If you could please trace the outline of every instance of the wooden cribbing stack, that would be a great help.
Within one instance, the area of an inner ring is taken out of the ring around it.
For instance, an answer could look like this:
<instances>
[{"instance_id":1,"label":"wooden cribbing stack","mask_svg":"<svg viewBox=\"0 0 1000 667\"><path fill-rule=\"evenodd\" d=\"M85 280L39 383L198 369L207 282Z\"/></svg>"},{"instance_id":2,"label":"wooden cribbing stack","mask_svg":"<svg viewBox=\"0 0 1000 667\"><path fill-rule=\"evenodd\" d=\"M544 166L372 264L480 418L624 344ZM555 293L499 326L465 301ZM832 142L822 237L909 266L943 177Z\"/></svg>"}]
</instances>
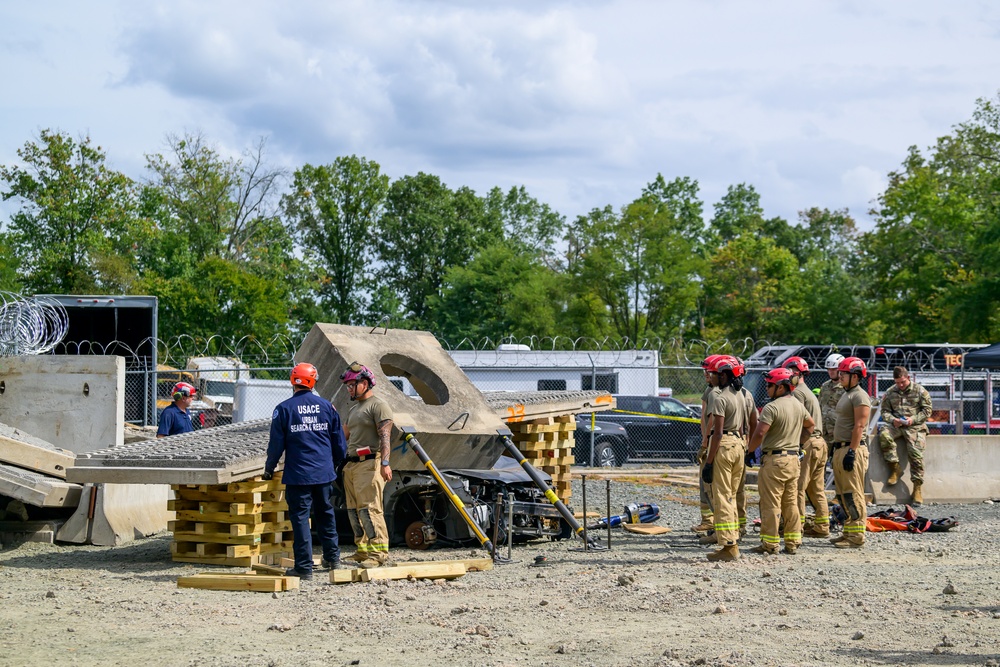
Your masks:
<instances>
[{"instance_id":1,"label":"wooden cribbing stack","mask_svg":"<svg viewBox=\"0 0 1000 667\"><path fill-rule=\"evenodd\" d=\"M176 520L169 523L168 527L175 537L171 545L172 560L180 562L249 567L259 563L273 563L292 553L292 526L286 516L287 508L280 471L269 482L256 477L246 481L215 485L171 485L175 499L168 501L168 509L176 512Z\"/></svg>"},{"instance_id":2,"label":"wooden cribbing stack","mask_svg":"<svg viewBox=\"0 0 1000 667\"><path fill-rule=\"evenodd\" d=\"M571 487L570 466L574 463L573 450L575 443L576 422L571 414L532 419L521 422L506 422L512 433L512 439L518 448L533 467L552 476L552 484L559 499L568 505L572 494Z\"/></svg>"}]
</instances>

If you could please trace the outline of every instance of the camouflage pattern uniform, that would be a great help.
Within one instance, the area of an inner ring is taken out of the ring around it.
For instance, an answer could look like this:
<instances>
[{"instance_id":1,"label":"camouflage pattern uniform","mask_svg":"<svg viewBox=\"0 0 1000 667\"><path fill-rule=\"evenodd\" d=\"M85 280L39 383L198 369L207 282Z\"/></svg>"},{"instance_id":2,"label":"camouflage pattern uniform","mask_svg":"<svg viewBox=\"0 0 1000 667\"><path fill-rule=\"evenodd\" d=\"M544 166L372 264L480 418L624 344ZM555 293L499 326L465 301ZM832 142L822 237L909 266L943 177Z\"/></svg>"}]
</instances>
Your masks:
<instances>
[{"instance_id":1,"label":"camouflage pattern uniform","mask_svg":"<svg viewBox=\"0 0 1000 667\"><path fill-rule=\"evenodd\" d=\"M920 385L911 380L906 390L901 390L895 385L888 389L881 402L881 418L884 423L879 434L879 442L884 460L888 463L898 463L897 443L906 447L910 464L911 478L914 483L922 483L924 478L923 454L925 449L925 441L928 430L926 423L932 413L932 402L928 391ZM893 418L912 418L912 425L897 427L892 425Z\"/></svg>"},{"instance_id":2,"label":"camouflage pattern uniform","mask_svg":"<svg viewBox=\"0 0 1000 667\"><path fill-rule=\"evenodd\" d=\"M844 389L841 385L838 380L828 380L821 386L818 398L822 414L823 437L829 447L833 442L833 432L836 419L836 407L841 397L844 393Z\"/></svg>"}]
</instances>

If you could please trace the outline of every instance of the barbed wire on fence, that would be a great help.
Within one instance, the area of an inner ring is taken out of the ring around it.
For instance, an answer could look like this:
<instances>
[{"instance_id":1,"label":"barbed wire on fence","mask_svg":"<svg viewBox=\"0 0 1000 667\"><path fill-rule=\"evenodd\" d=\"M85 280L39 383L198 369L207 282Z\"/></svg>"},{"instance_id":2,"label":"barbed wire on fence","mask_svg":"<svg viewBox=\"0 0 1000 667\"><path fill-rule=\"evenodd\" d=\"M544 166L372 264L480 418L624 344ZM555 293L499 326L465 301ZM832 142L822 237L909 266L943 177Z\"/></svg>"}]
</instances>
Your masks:
<instances>
[{"instance_id":1,"label":"barbed wire on fence","mask_svg":"<svg viewBox=\"0 0 1000 667\"><path fill-rule=\"evenodd\" d=\"M67 334L69 323L67 313L61 305L53 300L42 297L29 297L0 290L0 356L15 356L44 354L52 350Z\"/></svg>"}]
</instances>

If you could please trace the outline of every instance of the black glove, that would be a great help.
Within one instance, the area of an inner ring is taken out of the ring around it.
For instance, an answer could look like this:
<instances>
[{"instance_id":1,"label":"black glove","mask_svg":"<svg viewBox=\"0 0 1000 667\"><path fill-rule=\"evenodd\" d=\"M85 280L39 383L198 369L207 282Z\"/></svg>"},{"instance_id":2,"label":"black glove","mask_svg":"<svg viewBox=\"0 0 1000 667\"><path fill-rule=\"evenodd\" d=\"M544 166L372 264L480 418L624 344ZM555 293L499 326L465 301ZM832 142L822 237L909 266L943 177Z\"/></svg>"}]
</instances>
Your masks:
<instances>
[{"instance_id":1,"label":"black glove","mask_svg":"<svg viewBox=\"0 0 1000 667\"><path fill-rule=\"evenodd\" d=\"M752 467L754 463L755 453L753 452L746 452L744 459L745 467Z\"/></svg>"},{"instance_id":2,"label":"black glove","mask_svg":"<svg viewBox=\"0 0 1000 667\"><path fill-rule=\"evenodd\" d=\"M706 463L703 468L701 476L702 480L705 484L711 484L713 479L714 463Z\"/></svg>"},{"instance_id":3,"label":"black glove","mask_svg":"<svg viewBox=\"0 0 1000 667\"><path fill-rule=\"evenodd\" d=\"M842 466L844 471L849 472L853 471L855 462L856 454L855 450L849 448L844 457L842 461Z\"/></svg>"},{"instance_id":4,"label":"black glove","mask_svg":"<svg viewBox=\"0 0 1000 667\"><path fill-rule=\"evenodd\" d=\"M269 481L273 479L273 472L269 471L265 471L262 476L262 480Z\"/></svg>"}]
</instances>

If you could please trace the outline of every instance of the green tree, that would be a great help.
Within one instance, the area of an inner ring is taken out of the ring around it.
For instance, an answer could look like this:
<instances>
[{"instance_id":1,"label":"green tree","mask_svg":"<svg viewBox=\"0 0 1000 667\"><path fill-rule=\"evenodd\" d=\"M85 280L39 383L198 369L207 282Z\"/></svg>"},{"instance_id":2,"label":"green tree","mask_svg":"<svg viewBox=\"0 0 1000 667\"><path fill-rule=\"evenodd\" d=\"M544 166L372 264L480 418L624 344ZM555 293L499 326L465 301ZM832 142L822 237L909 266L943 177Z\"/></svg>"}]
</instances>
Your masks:
<instances>
[{"instance_id":1,"label":"green tree","mask_svg":"<svg viewBox=\"0 0 1000 667\"><path fill-rule=\"evenodd\" d=\"M353 156L337 158L331 165L315 167L307 164L295 172L291 191L282 198L284 214L298 230L304 250L316 270L316 287L323 319L348 324L362 324L366 303L365 291L371 287L375 249L372 231L383 209L389 181L376 162Z\"/></svg>"},{"instance_id":2,"label":"green tree","mask_svg":"<svg viewBox=\"0 0 1000 667\"><path fill-rule=\"evenodd\" d=\"M530 196L524 186L513 187L505 194L498 188L492 188L485 198L486 214L496 220L490 229L501 228L505 243L523 248L537 249L547 256L551 253L553 242L562 233L565 223L565 218L545 204Z\"/></svg>"},{"instance_id":3,"label":"green tree","mask_svg":"<svg viewBox=\"0 0 1000 667\"><path fill-rule=\"evenodd\" d=\"M609 206L578 218L568 232L569 249L568 270L573 277L574 289L579 296L590 292L600 300L581 300L583 304L600 305L602 313L595 313L593 320L598 321L605 315L615 335L635 341L645 337L671 335L678 332L693 309L700 287L696 279L700 262L691 228L691 221L676 217L671 207L653 193L648 193L628 205L618 214Z\"/></svg>"},{"instance_id":4,"label":"green tree","mask_svg":"<svg viewBox=\"0 0 1000 667\"><path fill-rule=\"evenodd\" d=\"M710 233L714 246L720 247L740 236L748 234L759 234L765 225L760 197L753 186L742 183L729 187L721 200L714 205L714 214L710 224Z\"/></svg>"},{"instance_id":5,"label":"green tree","mask_svg":"<svg viewBox=\"0 0 1000 667\"><path fill-rule=\"evenodd\" d=\"M470 189L464 187L452 192L437 176L421 172L414 176L406 176L390 184L385 209L376 233L379 261L381 266L376 293L381 296L394 295L393 299L375 303L380 308L395 302L399 310L377 313L391 316L393 327L440 329L431 309L431 297L441 297L445 271L450 267L465 265L483 248L501 237L502 232L496 219L487 214L485 202Z\"/></svg>"},{"instance_id":6,"label":"green tree","mask_svg":"<svg viewBox=\"0 0 1000 667\"><path fill-rule=\"evenodd\" d=\"M18 257L14 251L13 243L11 242L8 234L0 231L0 291L20 292L22 288L20 277L20 269Z\"/></svg>"},{"instance_id":7,"label":"green tree","mask_svg":"<svg viewBox=\"0 0 1000 667\"><path fill-rule=\"evenodd\" d=\"M107 166L105 153L86 136L78 143L64 133L42 130L37 142L27 142L17 153L24 165L0 166L0 179L6 186L2 199L19 201L22 207L10 218L8 236L9 248L23 272L22 284L28 291L73 294L99 292L127 292L135 280L134 252L144 235L144 222L138 214L138 189L132 180Z\"/></svg>"}]
</instances>

